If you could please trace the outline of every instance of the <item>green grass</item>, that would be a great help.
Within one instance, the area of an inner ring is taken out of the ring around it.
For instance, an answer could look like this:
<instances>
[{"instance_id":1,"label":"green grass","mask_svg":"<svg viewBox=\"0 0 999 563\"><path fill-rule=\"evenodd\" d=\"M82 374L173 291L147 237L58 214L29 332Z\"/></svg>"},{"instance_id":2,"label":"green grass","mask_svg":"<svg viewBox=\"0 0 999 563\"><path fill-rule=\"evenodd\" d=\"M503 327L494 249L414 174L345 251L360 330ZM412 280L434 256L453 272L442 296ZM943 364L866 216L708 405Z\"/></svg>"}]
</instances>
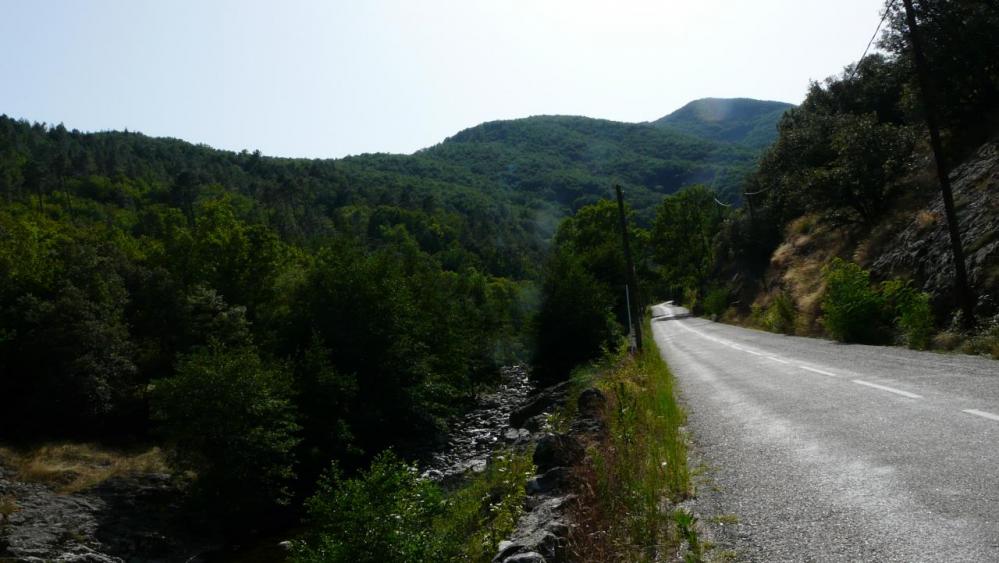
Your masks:
<instances>
[{"instance_id":1,"label":"green grass","mask_svg":"<svg viewBox=\"0 0 999 563\"><path fill-rule=\"evenodd\" d=\"M436 534L449 537L462 544L456 550L461 561L489 562L498 550L498 543L512 535L521 514L526 494L524 483L534 475L531 450L521 452L507 451L496 454L484 472L473 477L465 484L447 497L445 515L435 521Z\"/></svg>"},{"instance_id":2,"label":"green grass","mask_svg":"<svg viewBox=\"0 0 999 563\"><path fill-rule=\"evenodd\" d=\"M712 523L724 525L732 525L737 524L741 521L738 516L734 514L721 514L712 517L709 519Z\"/></svg>"},{"instance_id":3,"label":"green grass","mask_svg":"<svg viewBox=\"0 0 999 563\"><path fill-rule=\"evenodd\" d=\"M675 400L672 377L653 340L651 328L647 322L643 352L633 357L623 352L602 375L597 384L609 398L606 413L609 432L605 441L591 445L588 464L581 469L584 483L580 512L571 540L571 547L577 559L589 561L655 561L675 558L685 541L689 547L687 560L700 560L700 546L697 540L696 517L676 507L676 503L691 496L691 484L686 455L686 439L681 429L685 419L684 413Z\"/></svg>"}]
</instances>

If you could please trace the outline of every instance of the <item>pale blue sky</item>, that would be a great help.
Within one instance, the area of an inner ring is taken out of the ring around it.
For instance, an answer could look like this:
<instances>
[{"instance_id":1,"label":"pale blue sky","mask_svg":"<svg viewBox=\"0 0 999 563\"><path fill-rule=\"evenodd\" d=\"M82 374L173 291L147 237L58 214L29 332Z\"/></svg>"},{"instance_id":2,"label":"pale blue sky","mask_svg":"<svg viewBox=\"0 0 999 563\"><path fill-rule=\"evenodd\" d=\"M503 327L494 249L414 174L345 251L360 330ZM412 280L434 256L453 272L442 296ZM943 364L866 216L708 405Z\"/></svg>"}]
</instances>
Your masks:
<instances>
[{"instance_id":1,"label":"pale blue sky","mask_svg":"<svg viewBox=\"0 0 999 563\"><path fill-rule=\"evenodd\" d=\"M859 57L878 22L882 0L373 0L281 1L233 0L0 0L0 113L85 130L128 129L236 150L247 149L280 156L335 157L366 152L412 152L483 121L541 114L575 114L626 121L651 121L699 97L751 97L800 103L810 79L824 79Z\"/></svg>"}]
</instances>

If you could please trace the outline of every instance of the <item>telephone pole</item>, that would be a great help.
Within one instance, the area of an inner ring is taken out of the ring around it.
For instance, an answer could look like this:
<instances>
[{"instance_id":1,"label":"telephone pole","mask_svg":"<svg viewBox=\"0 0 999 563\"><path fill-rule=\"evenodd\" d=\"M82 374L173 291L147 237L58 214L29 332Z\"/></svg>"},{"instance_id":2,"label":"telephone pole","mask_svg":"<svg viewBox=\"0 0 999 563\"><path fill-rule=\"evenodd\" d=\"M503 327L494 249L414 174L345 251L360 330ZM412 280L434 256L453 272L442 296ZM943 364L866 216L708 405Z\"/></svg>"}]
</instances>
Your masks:
<instances>
[{"instance_id":1,"label":"telephone pole","mask_svg":"<svg viewBox=\"0 0 999 563\"><path fill-rule=\"evenodd\" d=\"M928 69L919 34L915 14L911 0L903 0L909 32L910 44L922 95L926 125L929 130L931 147L935 158L938 178L942 194L955 268L955 282L958 301L963 313L965 326L970 327L975 323L974 312L974 298L968 284L965 259L954 203L948 168L939 133L935 102L936 98L931 76Z\"/></svg>"},{"instance_id":2,"label":"telephone pole","mask_svg":"<svg viewBox=\"0 0 999 563\"><path fill-rule=\"evenodd\" d=\"M628 315L632 330L635 337L635 346L638 351L642 351L642 324L644 317L641 313L641 309L636 272L632 258L627 226L622 189L619 185L615 185L618 204L620 225L626 263L626 276L627 280L626 295L630 293L627 299Z\"/></svg>"}]
</instances>

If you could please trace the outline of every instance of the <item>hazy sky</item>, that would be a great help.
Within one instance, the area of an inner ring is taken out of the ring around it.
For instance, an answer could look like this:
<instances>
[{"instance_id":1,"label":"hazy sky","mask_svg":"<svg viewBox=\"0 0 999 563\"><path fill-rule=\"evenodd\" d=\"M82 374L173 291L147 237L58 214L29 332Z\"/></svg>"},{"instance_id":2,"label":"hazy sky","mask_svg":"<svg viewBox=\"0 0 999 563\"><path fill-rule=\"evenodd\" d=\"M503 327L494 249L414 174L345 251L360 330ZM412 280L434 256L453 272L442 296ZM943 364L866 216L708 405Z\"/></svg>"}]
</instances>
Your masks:
<instances>
[{"instance_id":1,"label":"hazy sky","mask_svg":"<svg viewBox=\"0 0 999 563\"><path fill-rule=\"evenodd\" d=\"M654 120L700 97L750 97L800 103L810 79L823 79L859 57L877 24L883 0L360 0L292 1L134 0L100 1L0 0L0 113L85 130L126 129L237 150L245 148L279 156L335 157L366 152L412 152L483 121L541 114L575 114L626 121Z\"/></svg>"}]
</instances>

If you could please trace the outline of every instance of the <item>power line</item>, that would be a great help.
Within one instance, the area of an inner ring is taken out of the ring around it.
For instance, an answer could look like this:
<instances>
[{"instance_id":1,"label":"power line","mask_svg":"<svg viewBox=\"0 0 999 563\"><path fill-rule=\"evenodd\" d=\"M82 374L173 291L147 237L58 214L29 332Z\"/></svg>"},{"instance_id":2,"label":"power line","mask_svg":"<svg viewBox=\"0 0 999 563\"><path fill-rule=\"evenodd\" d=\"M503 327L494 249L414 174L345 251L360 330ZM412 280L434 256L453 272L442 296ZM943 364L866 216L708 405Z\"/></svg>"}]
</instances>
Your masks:
<instances>
[{"instance_id":1,"label":"power line","mask_svg":"<svg viewBox=\"0 0 999 563\"><path fill-rule=\"evenodd\" d=\"M875 39L876 39L881 28L891 11L894 5L896 0L891 0L886 7L883 15L875 31L860 58L855 65L847 81L848 82L852 80L857 72L861 63L866 56Z\"/></svg>"}]
</instances>

